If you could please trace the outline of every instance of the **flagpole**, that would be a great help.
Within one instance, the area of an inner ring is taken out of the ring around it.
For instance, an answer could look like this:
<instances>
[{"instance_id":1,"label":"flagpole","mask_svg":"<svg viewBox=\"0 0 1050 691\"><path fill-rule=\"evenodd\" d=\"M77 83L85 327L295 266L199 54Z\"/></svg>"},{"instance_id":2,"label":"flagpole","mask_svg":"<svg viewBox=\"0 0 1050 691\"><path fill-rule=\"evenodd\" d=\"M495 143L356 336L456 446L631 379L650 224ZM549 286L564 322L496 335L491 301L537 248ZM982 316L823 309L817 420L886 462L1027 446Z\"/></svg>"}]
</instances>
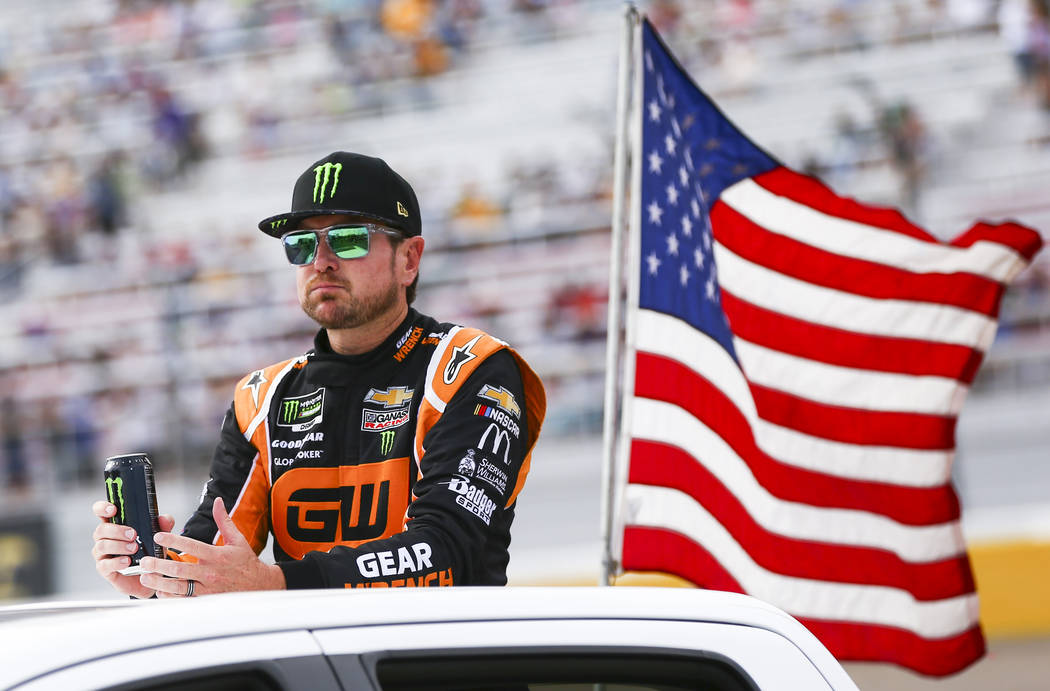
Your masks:
<instances>
[{"instance_id":1,"label":"flagpole","mask_svg":"<svg viewBox=\"0 0 1050 691\"><path fill-rule=\"evenodd\" d=\"M620 415L617 393L620 386L621 376L620 362L622 329L621 288L623 284L624 238L626 233L625 188L627 177L627 157L632 60L635 31L639 14L633 3L627 2L624 6L623 36L619 60L616 143L614 161L613 203L607 317L607 338L603 440L602 507L602 571L599 585L609 585L618 565L611 549L614 512L616 455Z\"/></svg>"}]
</instances>

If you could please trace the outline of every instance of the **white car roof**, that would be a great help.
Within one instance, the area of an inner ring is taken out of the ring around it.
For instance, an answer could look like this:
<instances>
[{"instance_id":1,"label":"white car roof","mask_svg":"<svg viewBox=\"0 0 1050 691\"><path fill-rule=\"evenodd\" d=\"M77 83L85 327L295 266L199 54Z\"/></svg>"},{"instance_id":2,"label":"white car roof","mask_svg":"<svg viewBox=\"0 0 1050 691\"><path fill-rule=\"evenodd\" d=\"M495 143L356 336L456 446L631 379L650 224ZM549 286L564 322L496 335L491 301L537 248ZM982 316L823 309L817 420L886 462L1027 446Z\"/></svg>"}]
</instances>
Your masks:
<instances>
[{"instance_id":1,"label":"white car roof","mask_svg":"<svg viewBox=\"0 0 1050 691\"><path fill-rule=\"evenodd\" d=\"M708 622L744 625L772 631L792 641L837 688L844 676L848 688L852 682L826 649L800 623L774 606L744 595L694 589L613 587L542 588L538 587L328 590L237 593L185 599L97 601L0 607L0 648L13 664L0 665L0 687L4 688L62 667L127 651L217 637L293 630L437 622L564 619L647 619Z\"/></svg>"}]
</instances>

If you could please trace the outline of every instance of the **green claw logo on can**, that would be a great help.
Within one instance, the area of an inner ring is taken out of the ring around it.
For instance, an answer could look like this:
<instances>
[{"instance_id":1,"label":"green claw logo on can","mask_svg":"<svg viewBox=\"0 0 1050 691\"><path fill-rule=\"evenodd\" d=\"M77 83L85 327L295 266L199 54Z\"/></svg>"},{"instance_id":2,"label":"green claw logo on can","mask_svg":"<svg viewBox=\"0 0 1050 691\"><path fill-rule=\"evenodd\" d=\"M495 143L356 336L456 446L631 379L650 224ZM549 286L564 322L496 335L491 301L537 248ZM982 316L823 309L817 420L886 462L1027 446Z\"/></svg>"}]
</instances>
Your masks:
<instances>
[{"instance_id":1,"label":"green claw logo on can","mask_svg":"<svg viewBox=\"0 0 1050 691\"><path fill-rule=\"evenodd\" d=\"M109 496L109 501L119 508L120 516L119 522L123 524L126 520L123 487L123 478L118 477L114 478L106 478L107 492Z\"/></svg>"}]
</instances>

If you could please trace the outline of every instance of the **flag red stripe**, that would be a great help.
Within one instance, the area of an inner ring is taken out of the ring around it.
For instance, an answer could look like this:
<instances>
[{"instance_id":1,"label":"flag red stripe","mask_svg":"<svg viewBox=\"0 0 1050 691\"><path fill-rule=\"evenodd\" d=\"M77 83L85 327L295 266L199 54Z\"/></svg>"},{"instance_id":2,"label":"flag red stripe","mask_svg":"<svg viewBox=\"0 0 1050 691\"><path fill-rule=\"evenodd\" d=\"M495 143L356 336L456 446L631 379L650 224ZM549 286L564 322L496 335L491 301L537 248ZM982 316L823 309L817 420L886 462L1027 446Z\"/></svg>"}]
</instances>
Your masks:
<instances>
[{"instance_id":1,"label":"flag red stripe","mask_svg":"<svg viewBox=\"0 0 1050 691\"><path fill-rule=\"evenodd\" d=\"M949 244L959 247L969 247L979 241L986 241L1009 246L1030 261L1043 245L1042 237L1031 229L1012 222L995 224L981 222L976 224Z\"/></svg>"},{"instance_id":2,"label":"flag red stripe","mask_svg":"<svg viewBox=\"0 0 1050 691\"><path fill-rule=\"evenodd\" d=\"M908 631L884 626L799 618L800 622L808 628L838 660L889 662L929 676L946 676L960 671L983 656L986 648L984 637L978 625L954 636L937 639L926 639Z\"/></svg>"},{"instance_id":3,"label":"flag red stripe","mask_svg":"<svg viewBox=\"0 0 1050 691\"><path fill-rule=\"evenodd\" d=\"M749 386L759 417L776 424L822 438L853 444L898 447L917 449L954 449L956 419L952 416L868 410L824 404L749 382Z\"/></svg>"},{"instance_id":4,"label":"flag red stripe","mask_svg":"<svg viewBox=\"0 0 1050 691\"><path fill-rule=\"evenodd\" d=\"M959 345L864 334L812 323L768 310L741 299L723 289L721 295L722 305L735 335L749 342L801 357L830 364L869 370L904 374L941 376L956 379L968 384L972 382L983 356L982 351Z\"/></svg>"},{"instance_id":5,"label":"flag red stripe","mask_svg":"<svg viewBox=\"0 0 1050 691\"><path fill-rule=\"evenodd\" d=\"M629 571L660 571L673 573L703 588L722 591L744 593L744 589L736 581L717 561L710 553L685 536L665 529L627 525L624 531L623 554L623 569Z\"/></svg>"},{"instance_id":6,"label":"flag red stripe","mask_svg":"<svg viewBox=\"0 0 1050 691\"><path fill-rule=\"evenodd\" d=\"M827 475L785 464L773 458L757 446L753 432L744 416L721 390L680 362L657 355L637 353L635 392L637 396L666 401L682 408L701 421L725 441L749 467L759 483L777 498L818 506L861 510L882 514L906 525L925 525L957 520L959 516L959 503L949 484L936 487L907 487L893 484L855 480Z\"/></svg>"},{"instance_id":7,"label":"flag red stripe","mask_svg":"<svg viewBox=\"0 0 1050 691\"><path fill-rule=\"evenodd\" d=\"M739 256L756 264L812 284L871 298L909 300L951 305L997 317L1003 286L998 282L972 274L916 273L874 262L845 256L807 245L794 239L774 233L756 224L725 203L717 203L711 211L711 219L715 237L720 243Z\"/></svg>"},{"instance_id":8,"label":"flag red stripe","mask_svg":"<svg viewBox=\"0 0 1050 691\"><path fill-rule=\"evenodd\" d=\"M854 200L837 196L833 191L818 180L783 167L752 177L753 181L772 193L788 198L822 213L832 216L895 232L932 243L940 244L936 238L911 222L897 209L860 204Z\"/></svg>"},{"instance_id":9,"label":"flag red stripe","mask_svg":"<svg viewBox=\"0 0 1050 691\"><path fill-rule=\"evenodd\" d=\"M771 532L755 521L741 502L698 460L682 449L665 443L635 440L631 448L630 483L674 488L690 496L710 513L732 536L756 564L772 572L802 578L860 584L882 585L908 591L918 600L927 601L953 597L973 592L974 584L967 555L932 562L918 563L907 562L885 549L827 543L788 537Z\"/></svg>"},{"instance_id":10,"label":"flag red stripe","mask_svg":"<svg viewBox=\"0 0 1050 691\"><path fill-rule=\"evenodd\" d=\"M873 660L891 662L924 674L941 676L957 672L981 657L985 649L984 639L978 626L951 637L936 639L927 639L905 630L878 625L849 622L839 622L800 618L801 622L840 660L868 661ZM680 534L662 529L628 525L624 531L623 568L630 571L659 571L675 574L703 588L741 593L745 592L736 580L701 546Z\"/></svg>"},{"instance_id":11,"label":"flag red stripe","mask_svg":"<svg viewBox=\"0 0 1050 691\"><path fill-rule=\"evenodd\" d=\"M937 238L909 221L896 209L862 204L850 199L840 197L820 181L783 167L756 176L751 179L770 192L790 199L828 215L895 232L928 242L941 244ZM957 247L968 247L979 241L986 241L1008 247L1030 261L1043 245L1043 240L1038 232L1014 222L995 224L981 222L976 224L948 244Z\"/></svg>"}]
</instances>

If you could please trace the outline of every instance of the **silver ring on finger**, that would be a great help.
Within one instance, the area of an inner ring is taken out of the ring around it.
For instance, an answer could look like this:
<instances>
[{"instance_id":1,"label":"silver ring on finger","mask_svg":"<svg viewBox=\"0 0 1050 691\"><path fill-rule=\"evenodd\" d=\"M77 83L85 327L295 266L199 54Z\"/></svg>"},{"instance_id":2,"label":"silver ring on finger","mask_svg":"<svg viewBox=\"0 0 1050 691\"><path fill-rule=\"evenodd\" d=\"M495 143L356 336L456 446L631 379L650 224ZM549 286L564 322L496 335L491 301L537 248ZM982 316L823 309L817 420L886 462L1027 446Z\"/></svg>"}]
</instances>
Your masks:
<instances>
[{"instance_id":1,"label":"silver ring on finger","mask_svg":"<svg viewBox=\"0 0 1050 691\"><path fill-rule=\"evenodd\" d=\"M194 595L196 582L193 580L187 580L187 590L184 597L193 597Z\"/></svg>"}]
</instances>

